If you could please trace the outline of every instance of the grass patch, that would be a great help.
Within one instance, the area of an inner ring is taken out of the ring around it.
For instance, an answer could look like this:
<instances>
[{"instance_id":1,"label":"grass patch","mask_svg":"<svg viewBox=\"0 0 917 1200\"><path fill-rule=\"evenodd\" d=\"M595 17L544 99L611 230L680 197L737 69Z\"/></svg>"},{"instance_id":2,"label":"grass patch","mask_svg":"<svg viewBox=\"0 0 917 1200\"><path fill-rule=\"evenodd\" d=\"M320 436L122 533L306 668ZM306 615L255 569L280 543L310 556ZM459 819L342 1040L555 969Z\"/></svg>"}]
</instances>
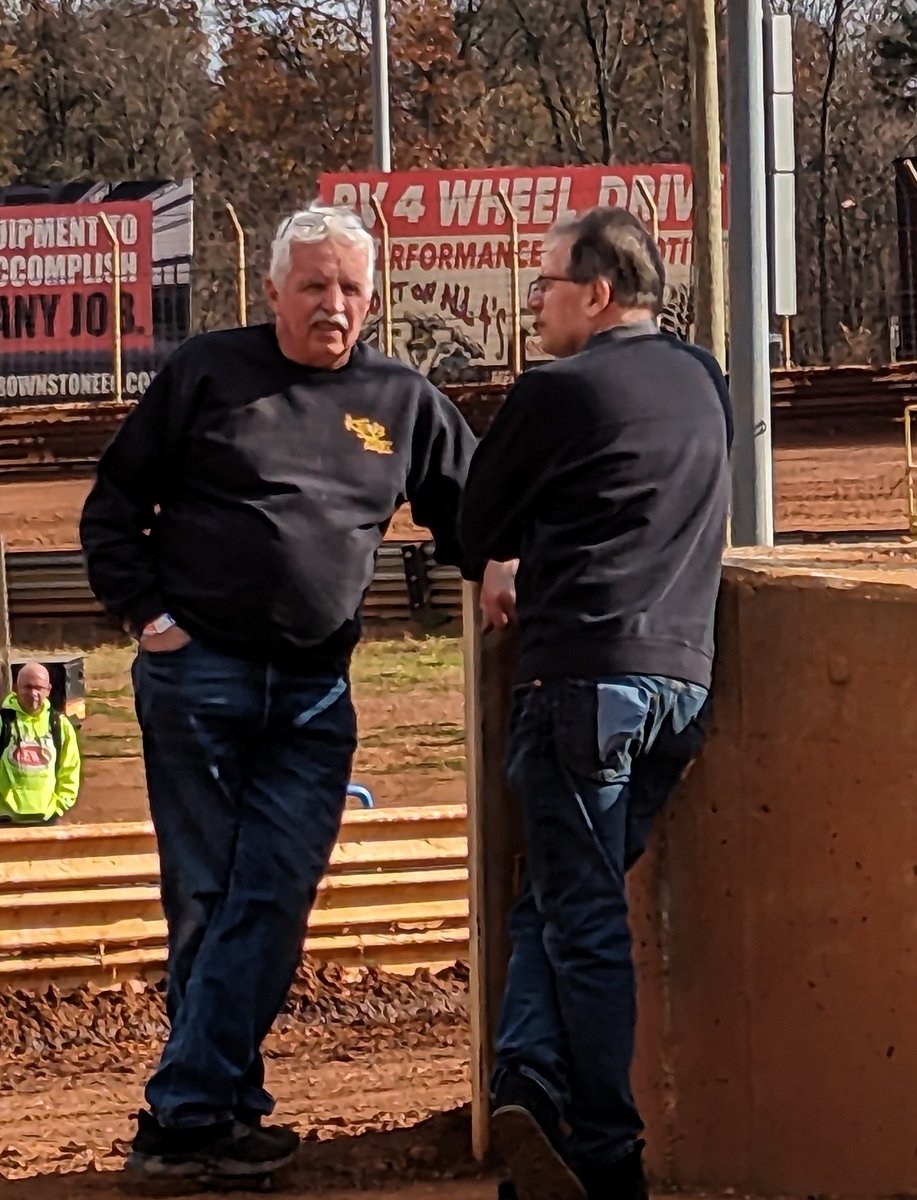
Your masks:
<instances>
[{"instance_id":1,"label":"grass patch","mask_svg":"<svg viewBox=\"0 0 917 1200\"><path fill-rule=\"evenodd\" d=\"M91 692L92 697L104 700L115 700L120 699L125 700L128 704L132 704L133 698L133 688L131 684L127 683L119 687L107 688L91 684L87 679L87 693Z\"/></svg>"},{"instance_id":2,"label":"grass patch","mask_svg":"<svg viewBox=\"0 0 917 1200\"><path fill-rule=\"evenodd\" d=\"M353 776L363 781L378 777L412 775L441 775L445 773L464 772L464 759L446 758L428 758L419 760L395 761L378 765L360 766Z\"/></svg>"},{"instance_id":3,"label":"grass patch","mask_svg":"<svg viewBox=\"0 0 917 1200\"><path fill-rule=\"evenodd\" d=\"M461 686L463 673L462 639L455 636L427 636L366 640L356 648L352 665L352 679L356 685L407 687L421 685L437 688ZM92 650L86 655L85 670L87 695L107 699L131 698L130 669L135 653L132 647L108 646ZM23 655L41 657L44 652L23 650ZM79 649L54 653L71 652L75 655L83 653Z\"/></svg>"},{"instance_id":4,"label":"grass patch","mask_svg":"<svg viewBox=\"0 0 917 1200\"><path fill-rule=\"evenodd\" d=\"M422 686L431 690L450 690L462 687L463 673L462 642L456 637L432 636L427 638L406 638L379 640L361 643L354 656L352 676L356 689L407 689Z\"/></svg>"},{"instance_id":5,"label":"grass patch","mask_svg":"<svg viewBox=\"0 0 917 1200\"><path fill-rule=\"evenodd\" d=\"M463 743L464 733L454 699L461 696L463 681L462 643L459 637L441 635L407 636L367 640L359 645L353 658L352 675L357 703L367 699L371 714L362 726L358 768L372 774L462 772L465 762L456 755ZM96 648L85 655L87 718L79 733L82 755L88 759L139 758L141 746L134 710L130 671L135 652L132 647L119 645ZM398 709L399 724L391 724L390 702L403 701ZM403 723L415 715L419 721Z\"/></svg>"},{"instance_id":6,"label":"grass patch","mask_svg":"<svg viewBox=\"0 0 917 1200\"><path fill-rule=\"evenodd\" d=\"M131 687L131 666L135 654L133 646L102 646L95 650L91 650L86 659L86 682L95 686L106 685L112 681L119 693L126 688L129 692Z\"/></svg>"},{"instance_id":7,"label":"grass patch","mask_svg":"<svg viewBox=\"0 0 917 1200\"><path fill-rule=\"evenodd\" d=\"M126 722L132 725L136 725L136 720L132 700L129 696L120 704L112 704L107 696L101 696L98 692L87 696L87 717L96 716L104 716L119 722Z\"/></svg>"},{"instance_id":8,"label":"grass patch","mask_svg":"<svg viewBox=\"0 0 917 1200\"><path fill-rule=\"evenodd\" d=\"M141 745L139 737L130 737L122 735L106 734L99 734L81 738L81 754L84 759L110 759L139 758L141 753Z\"/></svg>"},{"instance_id":9,"label":"grass patch","mask_svg":"<svg viewBox=\"0 0 917 1200\"><path fill-rule=\"evenodd\" d=\"M438 722L416 725L397 725L366 733L361 736L361 745L365 747L388 746L414 741L422 745L443 746L462 744L464 740L464 729L457 724L449 722Z\"/></svg>"}]
</instances>

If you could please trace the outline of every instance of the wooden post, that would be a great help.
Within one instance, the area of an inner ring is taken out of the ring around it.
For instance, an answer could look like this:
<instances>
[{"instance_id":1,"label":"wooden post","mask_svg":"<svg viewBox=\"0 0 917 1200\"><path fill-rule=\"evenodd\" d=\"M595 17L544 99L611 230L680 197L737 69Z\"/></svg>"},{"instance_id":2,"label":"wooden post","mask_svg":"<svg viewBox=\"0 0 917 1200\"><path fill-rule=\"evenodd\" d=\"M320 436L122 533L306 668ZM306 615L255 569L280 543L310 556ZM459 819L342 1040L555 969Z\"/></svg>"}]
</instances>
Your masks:
<instances>
[{"instance_id":1,"label":"wooden post","mask_svg":"<svg viewBox=\"0 0 917 1200\"><path fill-rule=\"evenodd\" d=\"M511 307L510 371L514 379L521 373L523 368L523 342L521 326L520 259L520 247L518 218L511 204L506 189L501 189L498 195L510 226L510 261Z\"/></svg>"},{"instance_id":2,"label":"wooden post","mask_svg":"<svg viewBox=\"0 0 917 1200\"><path fill-rule=\"evenodd\" d=\"M225 207L233 227L235 248L236 294L237 322L240 327L245 327L247 323L247 288L246 265L246 244L245 233L232 202L226 202Z\"/></svg>"},{"instance_id":3,"label":"wooden post","mask_svg":"<svg viewBox=\"0 0 917 1200\"><path fill-rule=\"evenodd\" d=\"M655 242L659 244L660 228L658 206L654 197L644 180L639 175L634 180L636 188L639 192L650 214L652 235Z\"/></svg>"},{"instance_id":4,"label":"wooden post","mask_svg":"<svg viewBox=\"0 0 917 1200\"><path fill-rule=\"evenodd\" d=\"M693 273L695 308L695 334L697 342L710 350L725 369L726 363L726 318L722 202L721 145L715 0L688 0L688 25L692 83L692 167L694 206L693 215Z\"/></svg>"},{"instance_id":5,"label":"wooden post","mask_svg":"<svg viewBox=\"0 0 917 1200\"><path fill-rule=\"evenodd\" d=\"M391 273L391 247L390 228L378 198L374 194L370 199L370 203L381 230L380 256L382 321L382 335L378 344L386 356L393 357L393 303Z\"/></svg>"},{"instance_id":6,"label":"wooden post","mask_svg":"<svg viewBox=\"0 0 917 1200\"><path fill-rule=\"evenodd\" d=\"M489 1150L489 1089L493 1063L493 1046L502 1002L509 952L507 918L520 880L523 846L520 811L506 784L504 773L505 735L509 712L516 639L512 632L481 634L478 585L465 584L463 602L467 746L466 779L468 812L472 1115L472 1147L475 1158L482 1162Z\"/></svg>"},{"instance_id":7,"label":"wooden post","mask_svg":"<svg viewBox=\"0 0 917 1200\"><path fill-rule=\"evenodd\" d=\"M5 539L0 534L0 683L4 695L8 694L12 688L11 653L11 638L9 616L9 601L7 580Z\"/></svg>"}]
</instances>

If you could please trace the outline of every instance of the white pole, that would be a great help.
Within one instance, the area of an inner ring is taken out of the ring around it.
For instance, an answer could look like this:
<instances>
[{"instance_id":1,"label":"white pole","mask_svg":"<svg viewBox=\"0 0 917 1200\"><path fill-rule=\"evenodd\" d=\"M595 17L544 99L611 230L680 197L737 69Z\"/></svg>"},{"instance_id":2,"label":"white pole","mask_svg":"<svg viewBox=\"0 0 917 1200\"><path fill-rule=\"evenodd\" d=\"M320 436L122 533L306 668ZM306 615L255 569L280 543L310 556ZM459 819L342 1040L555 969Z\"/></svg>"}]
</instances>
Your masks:
<instances>
[{"instance_id":1,"label":"white pole","mask_svg":"<svg viewBox=\"0 0 917 1200\"><path fill-rule=\"evenodd\" d=\"M767 198L762 0L731 0L727 6L729 99L728 151L729 187L729 302L730 314L729 375L735 415L735 443L733 449L733 541L735 545L773 545L773 498L770 395L767 224Z\"/></svg>"},{"instance_id":2,"label":"white pole","mask_svg":"<svg viewBox=\"0 0 917 1200\"><path fill-rule=\"evenodd\" d=\"M373 111L374 166L377 171L390 172L392 168L391 158L390 107L388 64L388 23L387 0L372 0L371 12L372 22L372 89Z\"/></svg>"}]
</instances>

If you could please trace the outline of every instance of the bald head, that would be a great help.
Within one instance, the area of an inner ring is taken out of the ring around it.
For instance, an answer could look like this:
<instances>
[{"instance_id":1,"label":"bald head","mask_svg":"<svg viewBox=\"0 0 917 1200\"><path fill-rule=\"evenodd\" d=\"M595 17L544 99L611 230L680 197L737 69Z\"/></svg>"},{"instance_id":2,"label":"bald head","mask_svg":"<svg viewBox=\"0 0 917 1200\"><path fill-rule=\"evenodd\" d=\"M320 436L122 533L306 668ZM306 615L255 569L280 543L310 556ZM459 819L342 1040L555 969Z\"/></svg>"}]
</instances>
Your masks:
<instances>
[{"instance_id":1,"label":"bald head","mask_svg":"<svg viewBox=\"0 0 917 1200\"><path fill-rule=\"evenodd\" d=\"M37 713L42 707L45 701L49 697L51 688L49 673L43 665L34 661L25 664L20 670L17 676L15 687L16 696L22 709L29 713Z\"/></svg>"}]
</instances>

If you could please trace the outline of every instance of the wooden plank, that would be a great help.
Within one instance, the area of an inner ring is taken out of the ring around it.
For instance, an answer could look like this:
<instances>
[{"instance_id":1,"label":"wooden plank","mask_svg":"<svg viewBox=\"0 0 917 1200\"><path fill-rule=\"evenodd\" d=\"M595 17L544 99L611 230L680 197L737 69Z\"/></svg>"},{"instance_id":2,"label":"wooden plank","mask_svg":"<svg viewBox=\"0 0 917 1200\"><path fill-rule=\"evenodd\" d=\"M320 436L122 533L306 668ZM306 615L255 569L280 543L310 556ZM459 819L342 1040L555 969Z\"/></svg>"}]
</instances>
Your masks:
<instances>
[{"instance_id":1,"label":"wooden plank","mask_svg":"<svg viewBox=\"0 0 917 1200\"><path fill-rule=\"evenodd\" d=\"M338 908L323 910L314 909L310 919L310 926L316 933L329 932L380 932L386 929L396 932L418 931L433 926L453 927L458 924L468 925L468 901L466 896L458 900L426 902L422 904L412 903L394 903L386 905L384 909L365 907Z\"/></svg>"},{"instance_id":2,"label":"wooden plank","mask_svg":"<svg viewBox=\"0 0 917 1200\"><path fill-rule=\"evenodd\" d=\"M159 881L159 860L154 848L151 853L115 855L103 857L33 859L20 862L0 862L0 905L5 891L24 889L40 890L70 885L101 886ZM467 841L464 837L415 840L346 843L335 848L329 868L329 877L366 871L389 872L455 867L464 867L467 860Z\"/></svg>"},{"instance_id":3,"label":"wooden plank","mask_svg":"<svg viewBox=\"0 0 917 1200\"><path fill-rule=\"evenodd\" d=\"M53 859L88 854L98 857L121 854L148 853L156 850L152 824L148 822L125 822L121 824L61 825L48 828L34 827L0 827L0 864L45 859Z\"/></svg>"},{"instance_id":4,"label":"wooden plank","mask_svg":"<svg viewBox=\"0 0 917 1200\"><path fill-rule=\"evenodd\" d=\"M464 836L466 829L467 811L464 803L434 807L419 806L408 808L381 808L369 810L350 810L345 815L340 842L361 842L372 840L397 840Z\"/></svg>"},{"instance_id":5,"label":"wooden plank","mask_svg":"<svg viewBox=\"0 0 917 1200\"><path fill-rule=\"evenodd\" d=\"M91 925L34 928L26 930L6 929L0 931L0 954L34 953L58 949L90 949L100 946L120 946L164 943L166 935L165 921L160 917L132 917Z\"/></svg>"},{"instance_id":6,"label":"wooden plank","mask_svg":"<svg viewBox=\"0 0 917 1200\"><path fill-rule=\"evenodd\" d=\"M434 926L450 927L467 924L468 914L467 899L387 905L383 910L370 907L356 907L313 910L309 924L316 933L335 934L417 931ZM164 942L166 937L165 920L152 916L134 916L93 924L21 929L7 928L0 930L0 952L18 953L57 948L83 948Z\"/></svg>"},{"instance_id":7,"label":"wooden plank","mask_svg":"<svg viewBox=\"0 0 917 1200\"><path fill-rule=\"evenodd\" d=\"M36 910L52 909L58 911L72 910L76 913L93 906L115 910L119 905L132 905L141 906L150 902L159 905L160 893L158 885L136 884L137 885L94 888L90 890L76 889L61 889L38 892L11 892L0 894L0 921L4 928L10 928L20 915Z\"/></svg>"},{"instance_id":8,"label":"wooden plank","mask_svg":"<svg viewBox=\"0 0 917 1200\"><path fill-rule=\"evenodd\" d=\"M78 987L89 981L102 985L140 978L160 979L165 969L166 951L164 945L137 947L109 952L71 953L0 959L0 976L7 987L18 986L34 989L53 982L60 987ZM457 928L384 936L377 935L310 938L308 955L312 960L377 966L388 971L410 974L419 968L440 969L467 958L468 928Z\"/></svg>"},{"instance_id":9,"label":"wooden plank","mask_svg":"<svg viewBox=\"0 0 917 1200\"><path fill-rule=\"evenodd\" d=\"M339 844L333 852L329 869L331 873L342 873L346 871L371 869L378 870L420 870L438 867L466 867L468 854L467 841L463 831L462 836L426 838L402 841L398 840Z\"/></svg>"},{"instance_id":10,"label":"wooden plank","mask_svg":"<svg viewBox=\"0 0 917 1200\"><path fill-rule=\"evenodd\" d=\"M328 875L319 889L315 907L316 911L346 905L353 907L374 904L389 911L391 904L414 904L420 912L425 910L430 903L438 901L461 900L467 904L468 888L467 870L462 867L436 870L397 872L374 874Z\"/></svg>"},{"instance_id":11,"label":"wooden plank","mask_svg":"<svg viewBox=\"0 0 917 1200\"><path fill-rule=\"evenodd\" d=\"M507 788L504 772L505 737L511 699L511 684L516 645L513 632L481 634L477 587L465 586L463 618L466 692L466 773L469 855L469 920L471 979L471 1019L472 1147L475 1158L484 1161L489 1149L489 1091L493 1065L493 1048L502 1002L509 951L507 920L517 889L522 867L522 839L521 818L516 801Z\"/></svg>"},{"instance_id":12,"label":"wooden plank","mask_svg":"<svg viewBox=\"0 0 917 1200\"><path fill-rule=\"evenodd\" d=\"M133 887L56 892L33 895L9 894L2 899L19 903L0 907L0 953L20 952L34 941L36 945L93 945L131 938L136 931L141 940L149 940L149 927L154 924L156 938L165 927L158 887L141 885ZM54 941L49 940L49 930L54 932Z\"/></svg>"},{"instance_id":13,"label":"wooden plank","mask_svg":"<svg viewBox=\"0 0 917 1200\"><path fill-rule=\"evenodd\" d=\"M121 846L131 842L142 852L156 849L152 822L57 825L47 828L30 826L0 828L0 863L40 857L45 850L49 857L81 853L98 854L99 843ZM412 840L420 838L456 837L465 835L466 808L464 804L421 806L350 810L345 813L339 839L340 844L381 840Z\"/></svg>"},{"instance_id":14,"label":"wooden plank","mask_svg":"<svg viewBox=\"0 0 917 1200\"><path fill-rule=\"evenodd\" d=\"M124 887L98 887L90 889L61 889L50 891L0 894L0 925L4 929L19 929L54 924L60 927L77 924L106 923L118 920L120 908L126 908L137 917L146 906L153 906L154 915L161 915L159 886L135 885ZM316 909L351 908L375 905L388 909L392 904L415 904L420 912L432 901L467 900L467 872L460 868L456 869L396 873L329 876L321 883ZM91 910L100 914L94 919L86 915Z\"/></svg>"},{"instance_id":15,"label":"wooden plank","mask_svg":"<svg viewBox=\"0 0 917 1200\"><path fill-rule=\"evenodd\" d=\"M159 860L156 852L147 854L128 854L117 856L56 859L42 859L19 862L0 863L0 907L4 904L5 896L20 889L46 890L68 885L115 885L119 883L159 883Z\"/></svg>"}]
</instances>

